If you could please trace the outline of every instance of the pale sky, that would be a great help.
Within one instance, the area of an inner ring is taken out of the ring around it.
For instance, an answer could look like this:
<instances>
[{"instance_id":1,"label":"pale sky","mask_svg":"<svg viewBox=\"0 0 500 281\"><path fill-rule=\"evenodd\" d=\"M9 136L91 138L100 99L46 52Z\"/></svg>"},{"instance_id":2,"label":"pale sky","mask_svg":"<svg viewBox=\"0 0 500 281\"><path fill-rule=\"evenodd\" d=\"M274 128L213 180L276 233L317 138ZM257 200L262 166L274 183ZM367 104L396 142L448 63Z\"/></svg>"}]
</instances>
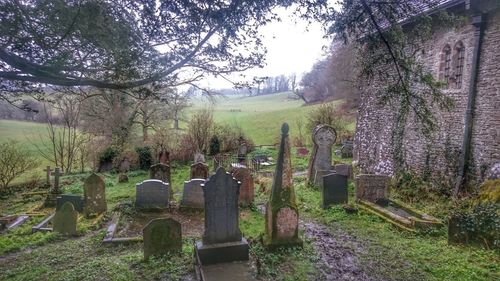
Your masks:
<instances>
[{"instance_id":1,"label":"pale sky","mask_svg":"<svg viewBox=\"0 0 500 281\"><path fill-rule=\"evenodd\" d=\"M247 77L249 81L255 76L259 77L266 76L275 76L283 74L288 75L295 73L299 76L303 73L309 71L314 63L324 56L323 46L328 46L331 40L323 38L324 34L321 25L317 22L309 24L305 21L292 16L292 10L286 10L282 8L277 12L282 18L282 22L274 22L262 27L260 32L263 36L263 44L267 47L266 66L263 68L256 68L248 70L242 73ZM230 83L221 78L208 77L201 83L205 86L215 89L233 87ZM238 74L234 74L229 78L234 81L242 80Z\"/></svg>"}]
</instances>

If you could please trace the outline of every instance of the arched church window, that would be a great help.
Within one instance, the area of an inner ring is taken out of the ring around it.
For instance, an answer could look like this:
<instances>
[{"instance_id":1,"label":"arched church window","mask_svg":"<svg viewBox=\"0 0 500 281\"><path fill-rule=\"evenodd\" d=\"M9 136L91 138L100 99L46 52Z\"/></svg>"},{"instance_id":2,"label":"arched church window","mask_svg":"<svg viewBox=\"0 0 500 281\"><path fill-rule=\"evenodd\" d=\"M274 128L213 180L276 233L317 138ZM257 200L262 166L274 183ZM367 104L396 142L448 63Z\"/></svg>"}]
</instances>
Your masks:
<instances>
[{"instance_id":1,"label":"arched church window","mask_svg":"<svg viewBox=\"0 0 500 281\"><path fill-rule=\"evenodd\" d=\"M454 52L456 53L454 55L455 65L454 69L455 73L454 72L455 84L456 88L461 88L463 79L463 75L465 58L465 48L462 42L460 41L455 44Z\"/></svg>"},{"instance_id":2,"label":"arched church window","mask_svg":"<svg viewBox=\"0 0 500 281\"><path fill-rule=\"evenodd\" d=\"M451 76L451 62L452 64L451 57L451 49L449 45L447 44L443 49L441 55L440 69L439 78L440 80L444 81L449 84Z\"/></svg>"}]
</instances>

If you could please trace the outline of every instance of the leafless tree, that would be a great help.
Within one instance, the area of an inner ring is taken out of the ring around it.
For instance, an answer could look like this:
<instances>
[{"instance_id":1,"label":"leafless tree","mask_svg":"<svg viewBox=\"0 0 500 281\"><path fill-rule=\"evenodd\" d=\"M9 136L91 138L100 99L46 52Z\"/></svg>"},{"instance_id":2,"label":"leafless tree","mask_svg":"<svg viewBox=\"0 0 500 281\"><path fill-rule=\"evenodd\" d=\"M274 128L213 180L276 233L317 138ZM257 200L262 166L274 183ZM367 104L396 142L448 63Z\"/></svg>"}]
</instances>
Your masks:
<instances>
[{"instance_id":1,"label":"leafless tree","mask_svg":"<svg viewBox=\"0 0 500 281\"><path fill-rule=\"evenodd\" d=\"M13 141L9 141L4 143L0 144L0 156L0 190L7 188L10 183L17 177L25 172L34 168L39 164L28 152L21 150L19 146Z\"/></svg>"}]
</instances>

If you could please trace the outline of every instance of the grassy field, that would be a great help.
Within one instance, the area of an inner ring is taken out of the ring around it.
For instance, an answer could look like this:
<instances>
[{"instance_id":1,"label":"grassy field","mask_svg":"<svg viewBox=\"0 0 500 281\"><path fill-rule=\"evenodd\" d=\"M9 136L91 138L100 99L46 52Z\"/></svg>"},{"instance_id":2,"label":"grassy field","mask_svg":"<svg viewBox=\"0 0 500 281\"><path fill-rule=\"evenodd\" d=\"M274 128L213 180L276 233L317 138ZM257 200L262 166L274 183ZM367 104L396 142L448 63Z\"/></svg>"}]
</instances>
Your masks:
<instances>
[{"instance_id":1,"label":"grassy field","mask_svg":"<svg viewBox=\"0 0 500 281\"><path fill-rule=\"evenodd\" d=\"M226 123L238 126L242 128L245 134L253 140L255 144L272 144L276 143L279 136L280 129L282 122L287 122L290 126L290 135L292 138L299 135L297 123L301 120L305 124L307 117L307 113L317 106L303 106L302 100L293 99L289 92L252 97L237 95L217 98L214 107L214 119L218 122ZM191 112L204 107L211 107L210 101L202 100L198 100L193 103L194 106L190 109ZM306 128L302 128L304 134L307 141L309 140L309 133Z\"/></svg>"}]
</instances>

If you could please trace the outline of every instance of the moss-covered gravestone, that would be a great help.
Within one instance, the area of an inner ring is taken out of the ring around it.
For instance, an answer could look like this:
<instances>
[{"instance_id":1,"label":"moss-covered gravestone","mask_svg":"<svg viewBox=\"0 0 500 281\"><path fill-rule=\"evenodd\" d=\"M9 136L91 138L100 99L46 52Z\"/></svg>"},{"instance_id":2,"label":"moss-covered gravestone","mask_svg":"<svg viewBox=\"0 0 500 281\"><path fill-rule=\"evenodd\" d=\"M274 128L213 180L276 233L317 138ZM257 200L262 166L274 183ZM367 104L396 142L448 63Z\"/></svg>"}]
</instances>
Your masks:
<instances>
[{"instance_id":1,"label":"moss-covered gravestone","mask_svg":"<svg viewBox=\"0 0 500 281\"><path fill-rule=\"evenodd\" d=\"M191 165L190 174L190 178L193 179L207 179L209 174L209 169L208 165L204 163L199 162Z\"/></svg>"},{"instance_id":2,"label":"moss-covered gravestone","mask_svg":"<svg viewBox=\"0 0 500 281\"><path fill-rule=\"evenodd\" d=\"M93 214L100 214L106 212L107 208L106 198L105 191L105 184L102 178L94 173L85 180L84 185L84 212L86 216Z\"/></svg>"},{"instance_id":3,"label":"moss-covered gravestone","mask_svg":"<svg viewBox=\"0 0 500 281\"><path fill-rule=\"evenodd\" d=\"M78 213L70 202L65 202L62 206L55 214L53 220L53 228L54 232L62 233L64 235L76 235L77 233L76 227L77 225Z\"/></svg>"},{"instance_id":4,"label":"moss-covered gravestone","mask_svg":"<svg viewBox=\"0 0 500 281\"><path fill-rule=\"evenodd\" d=\"M180 252L182 249L182 243L181 224L173 219L169 218L160 218L152 220L145 226L143 230L144 252L144 257L146 261L151 256L163 255L170 252Z\"/></svg>"},{"instance_id":5,"label":"moss-covered gravestone","mask_svg":"<svg viewBox=\"0 0 500 281\"><path fill-rule=\"evenodd\" d=\"M332 147L335 142L336 138L336 133L333 127L326 125L319 125L314 128L312 136L313 143L314 145L309 164L308 173L308 179L309 183L314 185L321 186L323 182L322 181L323 176L332 173Z\"/></svg>"},{"instance_id":6,"label":"moss-covered gravestone","mask_svg":"<svg viewBox=\"0 0 500 281\"><path fill-rule=\"evenodd\" d=\"M279 154L273 183L271 197L266 206L266 223L265 227L266 231L263 236L263 242L266 247L271 249L283 246L302 246L303 242L298 235L298 223L299 219L292 179L293 172L291 167L290 148L288 133L289 129L288 124L284 123L281 128L282 132Z\"/></svg>"},{"instance_id":7,"label":"moss-covered gravestone","mask_svg":"<svg viewBox=\"0 0 500 281\"><path fill-rule=\"evenodd\" d=\"M150 168L150 179L156 179L166 183L170 183L170 166L165 164L159 163L158 164L152 165Z\"/></svg>"}]
</instances>

